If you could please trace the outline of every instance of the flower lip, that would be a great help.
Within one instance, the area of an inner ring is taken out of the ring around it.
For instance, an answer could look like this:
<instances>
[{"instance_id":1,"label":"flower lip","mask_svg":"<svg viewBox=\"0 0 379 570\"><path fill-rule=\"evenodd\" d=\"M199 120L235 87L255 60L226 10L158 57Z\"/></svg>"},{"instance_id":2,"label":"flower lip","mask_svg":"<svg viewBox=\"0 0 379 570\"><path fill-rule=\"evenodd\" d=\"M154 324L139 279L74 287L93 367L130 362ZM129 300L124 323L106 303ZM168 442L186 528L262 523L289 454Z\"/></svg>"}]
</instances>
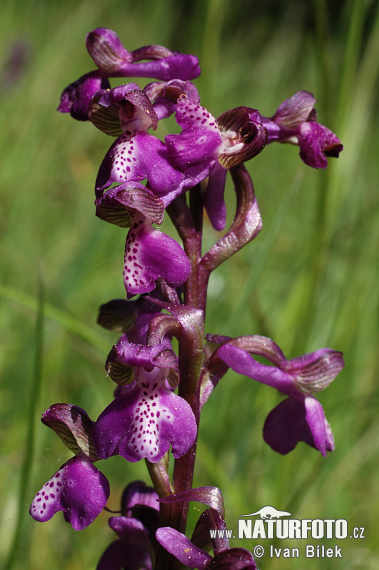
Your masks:
<instances>
[{"instance_id":1,"label":"flower lip","mask_svg":"<svg viewBox=\"0 0 379 570\"><path fill-rule=\"evenodd\" d=\"M166 384L166 378L164 369L156 367L149 371L139 367L136 371L134 385L123 394L116 397L114 401L104 410L97 420L94 430L94 438L98 453L100 458L104 459L117 454L123 456L127 461L135 462L145 458L154 463L159 462L171 446L174 458L180 457L186 453L194 443L197 432L196 419L188 402L174 393Z\"/></svg>"},{"instance_id":2,"label":"flower lip","mask_svg":"<svg viewBox=\"0 0 379 570\"><path fill-rule=\"evenodd\" d=\"M94 466L89 458L83 455L77 455L64 464L41 489L34 498L29 511L32 517L37 521L44 522L51 519L56 512L63 511L65 520L70 523L75 530L83 530L98 516L105 505L110 493L109 484L105 476Z\"/></svg>"}]
</instances>

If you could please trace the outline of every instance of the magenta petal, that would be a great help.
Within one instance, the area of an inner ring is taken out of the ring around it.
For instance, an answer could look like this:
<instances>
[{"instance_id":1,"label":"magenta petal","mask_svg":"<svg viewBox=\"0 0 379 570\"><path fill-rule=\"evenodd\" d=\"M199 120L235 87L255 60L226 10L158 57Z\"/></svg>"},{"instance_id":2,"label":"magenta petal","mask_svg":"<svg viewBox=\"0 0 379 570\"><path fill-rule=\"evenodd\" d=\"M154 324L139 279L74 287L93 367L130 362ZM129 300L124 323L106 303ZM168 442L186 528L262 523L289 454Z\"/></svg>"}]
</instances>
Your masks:
<instances>
[{"instance_id":1,"label":"magenta petal","mask_svg":"<svg viewBox=\"0 0 379 570\"><path fill-rule=\"evenodd\" d=\"M108 79L99 71L97 70L84 75L74 82L65 88L61 96L60 104L57 110L62 113L70 113L73 118L77 120L84 121L88 120L88 109L91 98L99 89L108 89L110 86Z\"/></svg>"},{"instance_id":2,"label":"magenta petal","mask_svg":"<svg viewBox=\"0 0 379 570\"><path fill-rule=\"evenodd\" d=\"M327 156L331 156L338 157L339 153L343 150L343 146L337 136L331 131L322 125L311 121L309 121L302 124L300 128L299 142L300 150L300 156L307 165L316 168L327 168Z\"/></svg>"},{"instance_id":3,"label":"magenta petal","mask_svg":"<svg viewBox=\"0 0 379 570\"><path fill-rule=\"evenodd\" d=\"M135 543L146 540L149 536L149 531L140 520L129 516L115 516L109 518L108 523L110 527L118 536L120 538L126 542Z\"/></svg>"},{"instance_id":4,"label":"magenta petal","mask_svg":"<svg viewBox=\"0 0 379 570\"><path fill-rule=\"evenodd\" d=\"M218 154L218 150L221 146L222 141L220 132L215 118L206 109L195 103L190 101L185 96L178 100L177 104L176 121L183 129L181 134L177 135L170 135L166 136L165 141L168 148L170 159L175 166L181 169L185 170L196 166L198 170L206 171L206 167L212 166L213 160L217 159ZM207 172L204 177L208 176Z\"/></svg>"},{"instance_id":5,"label":"magenta petal","mask_svg":"<svg viewBox=\"0 0 379 570\"><path fill-rule=\"evenodd\" d=\"M305 416L305 408L303 403L291 398L287 398L272 410L267 417L264 425L263 432L264 441L275 451L283 455L288 453L294 449L299 441L305 439L309 439L310 434L308 425Z\"/></svg>"},{"instance_id":6,"label":"magenta petal","mask_svg":"<svg viewBox=\"0 0 379 570\"><path fill-rule=\"evenodd\" d=\"M204 204L208 215L213 227L218 231L222 231L225 227L226 221L226 206L224 198L224 193L227 170L218 162L215 162L214 166L211 170L207 187L204 198Z\"/></svg>"},{"instance_id":7,"label":"magenta petal","mask_svg":"<svg viewBox=\"0 0 379 570\"><path fill-rule=\"evenodd\" d=\"M148 220L144 221L140 220L133 225L128 234L125 250L124 275L124 282L126 290L129 295L141 294L151 291L155 288L155 282L160 276L171 286L178 286L185 282L189 275L191 268L189 260L182 248L175 240L152 227Z\"/></svg>"},{"instance_id":8,"label":"magenta petal","mask_svg":"<svg viewBox=\"0 0 379 570\"><path fill-rule=\"evenodd\" d=\"M286 129L294 129L300 126L303 122L307 121L314 107L316 100L311 92L305 91L299 91L290 98L286 100L280 105L272 119L274 121L282 127Z\"/></svg>"},{"instance_id":9,"label":"magenta petal","mask_svg":"<svg viewBox=\"0 0 379 570\"><path fill-rule=\"evenodd\" d=\"M135 481L128 484L123 493L121 502L122 510L126 512L137 505L142 505L159 511L159 497L154 488L146 485L143 481Z\"/></svg>"},{"instance_id":10,"label":"magenta petal","mask_svg":"<svg viewBox=\"0 0 379 570\"><path fill-rule=\"evenodd\" d=\"M257 566L251 553L245 549L241 548L231 548L218 553L213 559L206 564L204 568L208 570L257 570Z\"/></svg>"},{"instance_id":11,"label":"magenta petal","mask_svg":"<svg viewBox=\"0 0 379 570\"><path fill-rule=\"evenodd\" d=\"M266 419L263 432L264 440L276 451L282 454L286 454L292 450L296 446L299 441L303 441L309 445L319 450L322 455L326 458L326 451L332 451L334 448L334 439L329 425L325 418L322 406L316 399L311 396L307 396L303 402L289 398L280 403L276 408L270 412Z\"/></svg>"},{"instance_id":12,"label":"magenta petal","mask_svg":"<svg viewBox=\"0 0 379 570\"><path fill-rule=\"evenodd\" d=\"M164 81L169 81L174 79L189 80L196 78L200 73L200 69L198 60L195 56L177 53L167 57L153 61L149 61L141 63L131 63L125 62L117 69L117 76L124 77L146 77L158 79Z\"/></svg>"},{"instance_id":13,"label":"magenta petal","mask_svg":"<svg viewBox=\"0 0 379 570\"><path fill-rule=\"evenodd\" d=\"M98 68L105 72L111 73L117 71L120 66L125 62L132 62L132 55L125 48L116 33L112 30L104 28L98 28L87 34L86 41L86 46L88 51Z\"/></svg>"},{"instance_id":14,"label":"magenta petal","mask_svg":"<svg viewBox=\"0 0 379 570\"><path fill-rule=\"evenodd\" d=\"M113 183L124 183L130 181L141 181L146 179L151 190L158 196L163 196L179 187L184 177L177 169L170 165L167 158L167 150L164 143L155 137L145 132L139 132L133 136L124 134L116 140L109 150L100 167L96 183L97 194Z\"/></svg>"},{"instance_id":15,"label":"magenta petal","mask_svg":"<svg viewBox=\"0 0 379 570\"><path fill-rule=\"evenodd\" d=\"M177 558L186 568L204 568L205 563L211 560L212 558L208 553L194 545L187 537L178 531L170 527L160 527L156 533L156 538L161 545L171 554Z\"/></svg>"},{"instance_id":16,"label":"magenta petal","mask_svg":"<svg viewBox=\"0 0 379 570\"><path fill-rule=\"evenodd\" d=\"M334 451L334 439L329 425L325 417L322 405L314 398L308 395L305 399L306 420L312 435L312 442L306 441L306 443L312 445L321 452L321 453L325 458L328 451Z\"/></svg>"},{"instance_id":17,"label":"magenta petal","mask_svg":"<svg viewBox=\"0 0 379 570\"><path fill-rule=\"evenodd\" d=\"M278 367L265 365L258 362L246 351L234 345L226 343L218 349L217 354L221 360L235 371L262 383L266 384L288 395L303 398L297 389L290 374L283 371Z\"/></svg>"},{"instance_id":18,"label":"magenta petal","mask_svg":"<svg viewBox=\"0 0 379 570\"><path fill-rule=\"evenodd\" d=\"M37 521L44 522L51 519L56 512L63 511L65 520L70 523L75 530L81 530L87 527L98 516L105 505L109 496L109 484L106 478L92 463L86 456L76 456L63 465L59 470L42 488L34 498L30 508L30 514Z\"/></svg>"}]
</instances>

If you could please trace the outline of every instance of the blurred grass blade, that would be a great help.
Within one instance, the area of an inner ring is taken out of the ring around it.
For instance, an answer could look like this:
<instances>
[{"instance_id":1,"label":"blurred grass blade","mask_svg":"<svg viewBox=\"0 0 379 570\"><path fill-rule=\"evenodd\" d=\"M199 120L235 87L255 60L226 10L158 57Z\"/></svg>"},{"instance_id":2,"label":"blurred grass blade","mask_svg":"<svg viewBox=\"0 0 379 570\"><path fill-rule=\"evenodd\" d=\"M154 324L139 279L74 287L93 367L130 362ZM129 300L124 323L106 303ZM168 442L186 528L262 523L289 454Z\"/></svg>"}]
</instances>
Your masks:
<instances>
[{"instance_id":1,"label":"blurred grass blade","mask_svg":"<svg viewBox=\"0 0 379 570\"><path fill-rule=\"evenodd\" d=\"M230 315L227 326L230 336L234 336L240 332L239 325L248 305L249 297L252 295L260 276L266 259L279 233L282 221L284 220L289 207L302 183L304 176L304 171L298 170L290 188L284 193L281 201L277 209L276 214L269 232L265 233L259 253L256 255L255 260L249 271L244 287L238 302Z\"/></svg>"},{"instance_id":2,"label":"blurred grass blade","mask_svg":"<svg viewBox=\"0 0 379 570\"><path fill-rule=\"evenodd\" d=\"M29 495L29 485L32 469L35 446L36 414L43 376L43 351L44 347L45 307L45 297L43 281L40 271L38 298L36 299L35 348L34 367L31 381L26 414L27 418L25 423L27 431L25 441L25 446L23 462L21 469L20 487L18 501L18 518L12 545L9 554L6 566L6 570L12 570L15 566L18 557L21 551L24 560L27 561L28 557L30 539L24 530L26 521L24 514Z\"/></svg>"},{"instance_id":3,"label":"blurred grass blade","mask_svg":"<svg viewBox=\"0 0 379 570\"><path fill-rule=\"evenodd\" d=\"M90 327L81 322L76 318L49 304L45 303L44 308L45 312L45 316L55 321L72 333L83 339L90 345L103 353L107 353L109 349L108 343ZM0 297L13 301L34 311L39 311L39 300L32 296L24 293L15 289L0 285Z\"/></svg>"}]
</instances>

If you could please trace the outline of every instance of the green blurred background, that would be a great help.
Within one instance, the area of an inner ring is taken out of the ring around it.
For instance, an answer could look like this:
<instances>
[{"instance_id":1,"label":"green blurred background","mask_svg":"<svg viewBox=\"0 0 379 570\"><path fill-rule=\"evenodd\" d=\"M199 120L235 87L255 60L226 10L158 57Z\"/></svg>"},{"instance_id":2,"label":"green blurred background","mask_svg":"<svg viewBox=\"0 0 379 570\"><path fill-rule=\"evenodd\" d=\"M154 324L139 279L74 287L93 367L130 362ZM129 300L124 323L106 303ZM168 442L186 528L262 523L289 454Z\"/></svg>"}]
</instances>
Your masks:
<instances>
[{"instance_id":1,"label":"green blurred background","mask_svg":"<svg viewBox=\"0 0 379 570\"><path fill-rule=\"evenodd\" d=\"M93 187L99 164L112 141L89 123L79 123L55 111L63 87L94 67L85 49L85 33L99 26L113 28L129 50L154 43L198 56L203 72L196 81L203 103L215 116L240 104L260 109L262 115L271 116L281 102L301 88L315 93L319 120L337 133L346 147L338 160L330 159L327 171L314 171L300 161L296 146L272 145L247 165L254 181L264 226L260 235L238 255L220 267L211 280L206 332L231 335L262 334L272 337L290 358L326 345L345 353L346 369L320 398L335 436L336 450L325 459L302 443L285 458L275 453L262 442L261 431L266 415L280 401L277 392L228 372L203 411L195 484L220 486L225 497L228 528L237 529L238 516L268 505L291 512L293 518L347 519L350 526L365 527L365 539L339 541L344 559L274 560L266 554L260 562L260 569L378 568L379 494L379 435L377 375L377 270L378 216L377 201L379 132L378 115L379 26L377 2L366 0L264 0L161 0L132 2L128 0L3 1L0 21L1 186L0 241L0 372L1 376L0 503L0 566L10 569L94 569L102 551L113 538L104 513L86 531L74 532L59 513L47 524L35 523L28 514L29 503L39 488L71 455L54 433L39 422L40 414L54 402L70 402L85 408L94 420L111 399L113 387L104 372L104 360L116 337L95 324L99 304L124 295L122 272L124 232L95 218ZM110 507L117 510L122 489L130 480L147 477L144 464L129 464L117 457L99 465L111 481ZM206 245L218 238L208 225L205 235ZM253 549L255 542L235 540L232 545ZM200 512L196 504L191 507L191 525ZM291 540L274 545L305 548ZM162 228L171 232L167 219Z\"/></svg>"}]
</instances>

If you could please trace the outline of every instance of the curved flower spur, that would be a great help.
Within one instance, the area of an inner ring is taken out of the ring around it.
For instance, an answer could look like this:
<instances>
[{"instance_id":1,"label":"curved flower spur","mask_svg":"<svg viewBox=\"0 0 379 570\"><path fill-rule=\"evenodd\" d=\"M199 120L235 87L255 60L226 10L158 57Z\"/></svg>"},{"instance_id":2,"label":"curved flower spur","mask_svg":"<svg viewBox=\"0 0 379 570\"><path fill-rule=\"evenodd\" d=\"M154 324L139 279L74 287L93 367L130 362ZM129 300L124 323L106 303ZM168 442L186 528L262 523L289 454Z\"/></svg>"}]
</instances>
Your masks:
<instances>
[{"instance_id":1,"label":"curved flower spur","mask_svg":"<svg viewBox=\"0 0 379 570\"><path fill-rule=\"evenodd\" d=\"M200 95L192 82L200 72L197 58L152 45L128 52L114 31L99 27L87 35L87 49L97 67L64 89L58 110L80 120L90 120L101 132L116 138L101 163L95 184L95 211L98 218L127 230L123 269L126 299L116 299L101 306L97 323L122 335L109 353L105 370L116 386L112 401L106 404L94 423L83 409L70 404L55 404L44 413L41 420L58 434L75 454L42 488L33 500L30 513L37 521L47 521L59 510L75 530L86 528L106 506L110 491L108 481L93 463L119 455L131 463L144 459L153 485L152 489L139 480L127 486L121 501L121 510L109 519L109 525L118 537L102 555L97 569L141 568L168 570L178 567L232 570L257 567L252 554L243 548L231 548L225 536L210 540L210 529L226 530L223 501L220 490L213 487L192 488L198 428L204 405L228 368L274 388L288 396L268 414L263 431L264 440L277 452L287 454L302 440L325 456L335 448L332 433L315 393L326 388L343 368L342 353L326 348L289 360L273 340L257 335L234 338L204 334L209 274L254 239L263 226L251 177L244 163L254 158L271 142L288 142L299 146L301 160L313 168L326 168L328 157L338 157L343 147L337 136L316 121L315 99L309 92L300 91L282 103L270 119L248 106L235 107L216 118L200 102ZM226 231L225 181L229 171L237 204L234 219ZM185 533L190 500L209 506L200 516L190 540ZM205 253L202 242L204 209L216 231L225 231ZM162 141L154 133L159 123L174 114L181 133L168 132ZM182 243L161 232L159 228L167 211ZM111 78L148 77L151 81L142 89L133 81L111 88ZM269 364L262 364L256 357L265 357Z\"/></svg>"}]
</instances>

